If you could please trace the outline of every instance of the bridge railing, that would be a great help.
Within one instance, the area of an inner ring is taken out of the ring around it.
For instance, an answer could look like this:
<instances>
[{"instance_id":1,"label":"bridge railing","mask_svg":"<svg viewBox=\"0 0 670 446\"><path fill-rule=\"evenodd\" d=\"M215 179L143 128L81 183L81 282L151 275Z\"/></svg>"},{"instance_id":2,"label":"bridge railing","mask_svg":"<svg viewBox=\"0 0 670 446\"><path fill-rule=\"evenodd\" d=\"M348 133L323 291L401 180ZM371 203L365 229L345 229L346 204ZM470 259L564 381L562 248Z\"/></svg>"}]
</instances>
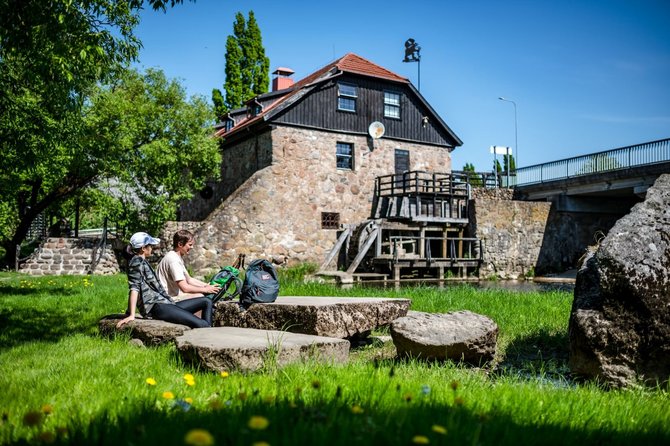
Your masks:
<instances>
[{"instance_id":1,"label":"bridge railing","mask_svg":"<svg viewBox=\"0 0 670 446\"><path fill-rule=\"evenodd\" d=\"M670 138L619 148L566 159L516 169L515 185L527 185L565 179L574 177L618 170L666 162L670 162Z\"/></svg>"}]
</instances>

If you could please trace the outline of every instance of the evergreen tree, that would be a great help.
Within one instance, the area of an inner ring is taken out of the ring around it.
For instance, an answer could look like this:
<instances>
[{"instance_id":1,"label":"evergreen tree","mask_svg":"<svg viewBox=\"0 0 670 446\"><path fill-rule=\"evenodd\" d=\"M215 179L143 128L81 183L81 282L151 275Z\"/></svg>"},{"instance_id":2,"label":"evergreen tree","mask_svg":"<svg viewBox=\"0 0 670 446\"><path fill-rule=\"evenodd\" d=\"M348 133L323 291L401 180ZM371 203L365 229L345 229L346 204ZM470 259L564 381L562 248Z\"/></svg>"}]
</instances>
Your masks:
<instances>
[{"instance_id":1,"label":"evergreen tree","mask_svg":"<svg viewBox=\"0 0 670 446\"><path fill-rule=\"evenodd\" d=\"M249 11L249 20L245 20L244 15L238 11L233 27L233 34L228 36L226 43L226 56L225 71L226 79L224 84L225 98L219 89L213 89L212 98L218 119L228 111L240 107L247 101L256 96L267 92L269 84L269 60L266 56L262 41L261 32L256 21L253 11Z\"/></svg>"},{"instance_id":2,"label":"evergreen tree","mask_svg":"<svg viewBox=\"0 0 670 446\"><path fill-rule=\"evenodd\" d=\"M463 172L467 173L469 179L469 183L473 186L481 186L483 185L482 178L477 174L476 173L474 165L471 163L466 163L463 168Z\"/></svg>"}]
</instances>

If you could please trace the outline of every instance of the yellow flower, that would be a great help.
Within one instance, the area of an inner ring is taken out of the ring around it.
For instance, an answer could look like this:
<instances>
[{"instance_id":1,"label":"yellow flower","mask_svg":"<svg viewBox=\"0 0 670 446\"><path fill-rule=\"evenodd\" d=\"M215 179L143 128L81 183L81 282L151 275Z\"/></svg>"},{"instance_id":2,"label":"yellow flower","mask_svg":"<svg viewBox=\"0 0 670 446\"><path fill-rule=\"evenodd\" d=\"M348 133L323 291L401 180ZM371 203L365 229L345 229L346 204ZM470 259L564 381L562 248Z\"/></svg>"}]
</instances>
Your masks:
<instances>
[{"instance_id":1,"label":"yellow flower","mask_svg":"<svg viewBox=\"0 0 670 446\"><path fill-rule=\"evenodd\" d=\"M432 431L434 432L442 435L446 435L447 433L447 429L444 427L436 424L432 426Z\"/></svg>"},{"instance_id":2,"label":"yellow flower","mask_svg":"<svg viewBox=\"0 0 670 446\"><path fill-rule=\"evenodd\" d=\"M266 418L262 416L253 416L249 419L248 426L249 428L255 430L262 430L266 429L269 425L269 420Z\"/></svg>"},{"instance_id":3,"label":"yellow flower","mask_svg":"<svg viewBox=\"0 0 670 446\"><path fill-rule=\"evenodd\" d=\"M166 391L162 393L162 397L166 399L174 399L175 397L175 396L172 392L168 391Z\"/></svg>"},{"instance_id":4,"label":"yellow flower","mask_svg":"<svg viewBox=\"0 0 670 446\"><path fill-rule=\"evenodd\" d=\"M269 446L271 445L267 442L263 441L253 442L252 446Z\"/></svg>"},{"instance_id":5,"label":"yellow flower","mask_svg":"<svg viewBox=\"0 0 670 446\"><path fill-rule=\"evenodd\" d=\"M155 386L157 383L155 379L150 377L145 380L146 384L150 385L151 386Z\"/></svg>"},{"instance_id":6,"label":"yellow flower","mask_svg":"<svg viewBox=\"0 0 670 446\"><path fill-rule=\"evenodd\" d=\"M228 372L226 371L221 371L220 374L221 377L224 378L228 378L230 376Z\"/></svg>"},{"instance_id":7,"label":"yellow flower","mask_svg":"<svg viewBox=\"0 0 670 446\"><path fill-rule=\"evenodd\" d=\"M185 444L189 446L210 446L214 445L214 438L207 430L201 429L191 429L186 435L184 439Z\"/></svg>"},{"instance_id":8,"label":"yellow flower","mask_svg":"<svg viewBox=\"0 0 670 446\"><path fill-rule=\"evenodd\" d=\"M192 374L188 373L184 375L183 378L186 381L194 381L194 376Z\"/></svg>"},{"instance_id":9,"label":"yellow flower","mask_svg":"<svg viewBox=\"0 0 670 446\"><path fill-rule=\"evenodd\" d=\"M193 399L191 397L188 397L184 398L184 401L189 404L192 405L193 403Z\"/></svg>"},{"instance_id":10,"label":"yellow flower","mask_svg":"<svg viewBox=\"0 0 670 446\"><path fill-rule=\"evenodd\" d=\"M186 379L185 384L189 386L193 386L195 385L195 381L193 380L187 380Z\"/></svg>"},{"instance_id":11,"label":"yellow flower","mask_svg":"<svg viewBox=\"0 0 670 446\"><path fill-rule=\"evenodd\" d=\"M358 405L353 405L350 410L354 414L360 414L364 413L364 409L362 408Z\"/></svg>"},{"instance_id":12,"label":"yellow flower","mask_svg":"<svg viewBox=\"0 0 670 446\"><path fill-rule=\"evenodd\" d=\"M425 436L419 435L417 435L412 438L412 442L415 444L428 444L430 443L429 439Z\"/></svg>"}]
</instances>

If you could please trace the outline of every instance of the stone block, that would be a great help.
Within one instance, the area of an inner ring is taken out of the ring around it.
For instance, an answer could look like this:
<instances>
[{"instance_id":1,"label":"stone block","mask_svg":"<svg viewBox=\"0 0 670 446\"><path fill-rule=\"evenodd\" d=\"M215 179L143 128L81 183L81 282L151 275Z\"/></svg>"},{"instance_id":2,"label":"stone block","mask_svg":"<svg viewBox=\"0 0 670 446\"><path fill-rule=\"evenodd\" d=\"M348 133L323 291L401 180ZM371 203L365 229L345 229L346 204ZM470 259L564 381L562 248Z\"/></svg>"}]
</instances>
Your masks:
<instances>
[{"instance_id":1,"label":"stone block","mask_svg":"<svg viewBox=\"0 0 670 446\"><path fill-rule=\"evenodd\" d=\"M494 359L498 332L498 325L488 317L467 311L438 314L410 311L407 316L398 319L391 324L390 332L399 356L406 356L429 360L446 360L463 361L467 363L479 366Z\"/></svg>"},{"instance_id":2,"label":"stone block","mask_svg":"<svg viewBox=\"0 0 670 446\"><path fill-rule=\"evenodd\" d=\"M177 337L192 329L190 327L158 320L148 319L144 319L139 316L134 320L129 322L119 329L115 326L119 320L124 318L126 314L114 314L106 316L99 321L98 327L101 334L108 336L112 336L117 333L130 333L131 337L139 340L146 345L151 346L155 346L171 342Z\"/></svg>"},{"instance_id":3,"label":"stone block","mask_svg":"<svg viewBox=\"0 0 670 446\"><path fill-rule=\"evenodd\" d=\"M344 339L315 336L274 330L261 330L231 327L213 327L190 330L175 339L177 350L184 361L200 366L206 369L219 372L232 370L253 371L260 369L266 365L280 367L290 363L308 360L327 363L345 363L348 359L350 343Z\"/></svg>"},{"instance_id":4,"label":"stone block","mask_svg":"<svg viewBox=\"0 0 670 446\"><path fill-rule=\"evenodd\" d=\"M411 303L409 299L373 298L353 297L349 298L339 297L309 297L279 296L274 303L264 304L254 304L245 311L235 302L220 302L216 304L214 312L214 325L273 330L286 330L291 332L330 337L343 338L366 336L371 330L388 324L400 317L406 315Z\"/></svg>"}]
</instances>

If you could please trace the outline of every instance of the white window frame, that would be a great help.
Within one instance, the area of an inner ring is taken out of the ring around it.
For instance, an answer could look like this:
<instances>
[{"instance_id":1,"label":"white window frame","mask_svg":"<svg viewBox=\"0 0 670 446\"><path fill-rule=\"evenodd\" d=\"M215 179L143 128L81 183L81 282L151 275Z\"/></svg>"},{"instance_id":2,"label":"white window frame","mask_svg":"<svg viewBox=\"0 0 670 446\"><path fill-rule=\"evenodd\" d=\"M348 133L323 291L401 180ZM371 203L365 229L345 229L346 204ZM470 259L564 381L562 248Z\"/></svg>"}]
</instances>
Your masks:
<instances>
[{"instance_id":1,"label":"white window frame","mask_svg":"<svg viewBox=\"0 0 670 446\"><path fill-rule=\"evenodd\" d=\"M358 85L342 82L338 82L338 105L337 103L338 110L352 113L356 113L357 106L358 90ZM353 102L353 109L345 107L343 107L342 100L349 101ZM341 87L349 87L353 89L353 93L348 91L343 92Z\"/></svg>"},{"instance_id":2,"label":"white window frame","mask_svg":"<svg viewBox=\"0 0 670 446\"><path fill-rule=\"evenodd\" d=\"M336 165L337 169L348 170L354 170L354 144L347 142L342 142L338 141L336 144ZM339 153L340 146L348 146L350 149L350 154L345 154ZM340 161L348 160L348 166L340 166Z\"/></svg>"},{"instance_id":3,"label":"white window frame","mask_svg":"<svg viewBox=\"0 0 670 446\"><path fill-rule=\"evenodd\" d=\"M384 90L384 117L394 119L401 119L401 93L394 91ZM397 103L387 96L393 95L397 97ZM397 111L397 114L391 113L391 109Z\"/></svg>"}]
</instances>

